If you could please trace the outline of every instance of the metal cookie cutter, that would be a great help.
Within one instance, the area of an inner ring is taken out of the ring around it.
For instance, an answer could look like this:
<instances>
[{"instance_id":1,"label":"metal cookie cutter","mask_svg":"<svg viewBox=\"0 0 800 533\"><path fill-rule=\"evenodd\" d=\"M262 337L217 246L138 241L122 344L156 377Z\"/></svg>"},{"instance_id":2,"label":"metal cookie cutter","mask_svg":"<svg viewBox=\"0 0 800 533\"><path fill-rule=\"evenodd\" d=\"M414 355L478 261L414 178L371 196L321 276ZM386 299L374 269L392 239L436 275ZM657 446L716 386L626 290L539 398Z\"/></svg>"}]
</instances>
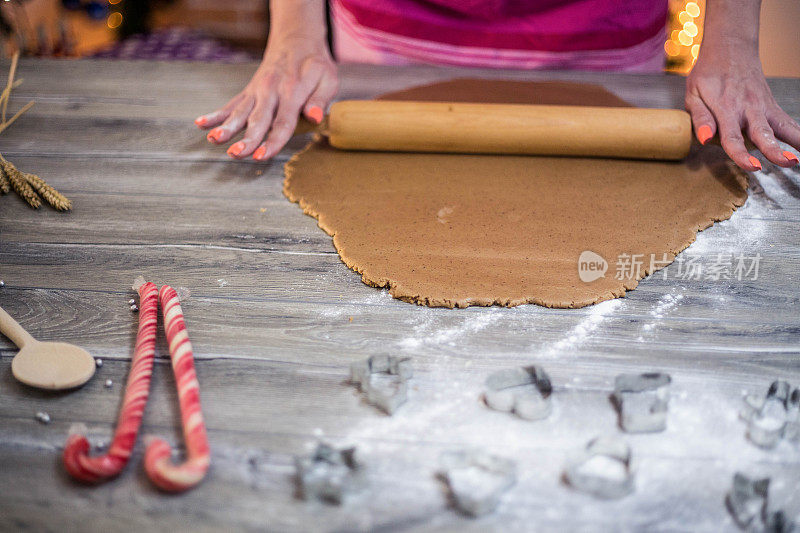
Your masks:
<instances>
[{"instance_id":1,"label":"metal cookie cutter","mask_svg":"<svg viewBox=\"0 0 800 533\"><path fill-rule=\"evenodd\" d=\"M565 480L572 486L577 489L603 499L617 499L632 493L634 489L634 472L630 447L623 441L608 437L599 437L589 442L582 454L567 464L564 473Z\"/></svg>"},{"instance_id":2,"label":"metal cookie cutter","mask_svg":"<svg viewBox=\"0 0 800 533\"><path fill-rule=\"evenodd\" d=\"M662 431L666 428L671 378L667 373L643 373L641 374L620 374L615 379L615 388L612 398L618 410L620 427L625 431L631 433L658 432Z\"/></svg>"},{"instance_id":3,"label":"metal cookie cutter","mask_svg":"<svg viewBox=\"0 0 800 533\"><path fill-rule=\"evenodd\" d=\"M784 426L783 438L791 442L796 442L800 441L800 388L795 388L792 393L787 403L787 422L785 428Z\"/></svg>"},{"instance_id":4,"label":"metal cookie cutter","mask_svg":"<svg viewBox=\"0 0 800 533\"><path fill-rule=\"evenodd\" d=\"M446 452L440 457L441 469L437 476L447 484L453 505L464 514L473 517L484 515L494 510L505 492L516 483L516 465L514 461L479 451L466 450L455 452Z\"/></svg>"},{"instance_id":5,"label":"metal cookie cutter","mask_svg":"<svg viewBox=\"0 0 800 533\"><path fill-rule=\"evenodd\" d=\"M764 397L753 394L744 396L744 406L740 413L741 418L748 423L747 436L756 445L765 448L774 448L782 438L792 441L800 440L800 389L792 389L788 382L779 380L772 383Z\"/></svg>"},{"instance_id":6,"label":"metal cookie cutter","mask_svg":"<svg viewBox=\"0 0 800 533\"><path fill-rule=\"evenodd\" d=\"M788 518L783 510L771 511L769 507L769 478L757 479L752 479L738 472L734 475L732 487L726 498L726 504L737 525L742 529L750 531L762 531L770 533L785 533L793 531L795 524Z\"/></svg>"},{"instance_id":7,"label":"metal cookie cutter","mask_svg":"<svg viewBox=\"0 0 800 533\"><path fill-rule=\"evenodd\" d=\"M769 483L769 478L759 479L751 479L743 474L737 472L734 476L732 487L726 498L726 503L729 510L734 519L739 526L744 529L749 527L761 514L767 504Z\"/></svg>"},{"instance_id":8,"label":"metal cookie cutter","mask_svg":"<svg viewBox=\"0 0 800 533\"><path fill-rule=\"evenodd\" d=\"M489 375L485 382L486 390L484 394L485 403L491 408L499 411L512 412L521 418L528 420L537 420L545 418L551 413L552 407L550 399L552 392L552 385L549 377L542 367L535 365L501 370Z\"/></svg>"},{"instance_id":9,"label":"metal cookie cutter","mask_svg":"<svg viewBox=\"0 0 800 533\"><path fill-rule=\"evenodd\" d=\"M375 355L362 361L354 362L350 369L350 382L357 385L366 396L367 401L391 415L407 400L407 382L413 375L412 361L410 357Z\"/></svg>"},{"instance_id":10,"label":"metal cookie cutter","mask_svg":"<svg viewBox=\"0 0 800 533\"><path fill-rule=\"evenodd\" d=\"M364 486L363 467L357 460L355 454L355 447L338 449L329 444L320 442L311 456L303 457L295 457L295 464L299 495L306 500L313 498L339 505L351 494Z\"/></svg>"}]
</instances>

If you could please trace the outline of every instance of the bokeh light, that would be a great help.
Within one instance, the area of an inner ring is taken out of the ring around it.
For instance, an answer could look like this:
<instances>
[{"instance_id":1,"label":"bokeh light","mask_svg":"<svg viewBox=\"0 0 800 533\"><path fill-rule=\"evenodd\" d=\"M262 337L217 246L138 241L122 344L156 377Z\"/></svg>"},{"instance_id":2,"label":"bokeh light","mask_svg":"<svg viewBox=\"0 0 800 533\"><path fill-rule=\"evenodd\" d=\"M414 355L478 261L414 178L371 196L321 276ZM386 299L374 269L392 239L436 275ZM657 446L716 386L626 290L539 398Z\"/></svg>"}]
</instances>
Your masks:
<instances>
[{"instance_id":1,"label":"bokeh light","mask_svg":"<svg viewBox=\"0 0 800 533\"><path fill-rule=\"evenodd\" d=\"M667 71L685 74L691 71L692 67L698 58L700 46L703 40L703 30L705 9L707 0L669 0L669 14L667 28L667 35L664 44Z\"/></svg>"},{"instance_id":2,"label":"bokeh light","mask_svg":"<svg viewBox=\"0 0 800 533\"><path fill-rule=\"evenodd\" d=\"M119 27L121 25L123 18L120 12L114 12L109 15L107 22L107 26L112 29Z\"/></svg>"},{"instance_id":3,"label":"bokeh light","mask_svg":"<svg viewBox=\"0 0 800 533\"><path fill-rule=\"evenodd\" d=\"M678 19L681 24L684 24L688 22L692 22L693 21L693 17L685 11L681 11L678 16Z\"/></svg>"},{"instance_id":4,"label":"bokeh light","mask_svg":"<svg viewBox=\"0 0 800 533\"><path fill-rule=\"evenodd\" d=\"M680 51L680 46L673 40L669 40L665 42L665 51L667 55L673 57L678 55Z\"/></svg>"},{"instance_id":5,"label":"bokeh light","mask_svg":"<svg viewBox=\"0 0 800 533\"><path fill-rule=\"evenodd\" d=\"M691 16L697 18L700 14L700 8L698 4L694 2L688 2L685 7L685 11Z\"/></svg>"}]
</instances>

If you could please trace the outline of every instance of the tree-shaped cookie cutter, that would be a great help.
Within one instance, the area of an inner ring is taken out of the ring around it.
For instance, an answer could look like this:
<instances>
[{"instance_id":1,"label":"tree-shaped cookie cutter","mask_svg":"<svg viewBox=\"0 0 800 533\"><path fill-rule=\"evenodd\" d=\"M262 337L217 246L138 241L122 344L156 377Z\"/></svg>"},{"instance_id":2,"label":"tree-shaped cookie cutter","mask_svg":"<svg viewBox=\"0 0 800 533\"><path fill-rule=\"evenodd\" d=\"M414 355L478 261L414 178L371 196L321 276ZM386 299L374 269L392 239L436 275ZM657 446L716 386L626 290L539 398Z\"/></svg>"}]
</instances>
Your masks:
<instances>
[{"instance_id":1,"label":"tree-shaped cookie cutter","mask_svg":"<svg viewBox=\"0 0 800 533\"><path fill-rule=\"evenodd\" d=\"M352 363L350 370L350 382L356 385L365 395L367 401L390 415L394 413L407 400L408 386L407 382L414 375L411 357L384 355L376 355L363 360Z\"/></svg>"},{"instance_id":2,"label":"tree-shaped cookie cutter","mask_svg":"<svg viewBox=\"0 0 800 533\"><path fill-rule=\"evenodd\" d=\"M628 433L658 432L666 429L671 378L668 374L660 373L644 373L640 374L620 374L615 379L615 388L612 398L619 413L619 426Z\"/></svg>"},{"instance_id":3,"label":"tree-shaped cookie cutter","mask_svg":"<svg viewBox=\"0 0 800 533\"><path fill-rule=\"evenodd\" d=\"M363 474L363 465L357 460L355 447L339 448L320 441L310 456L295 458L296 476L298 487L299 497L308 500L313 498L339 505L350 495L363 487L365 482Z\"/></svg>"},{"instance_id":4,"label":"tree-shaped cookie cutter","mask_svg":"<svg viewBox=\"0 0 800 533\"><path fill-rule=\"evenodd\" d=\"M441 468L437 475L447 485L452 504L460 511L470 517L477 517L493 511L498 505L504 493L516 483L516 462L476 450L464 450L455 452L444 452L440 458Z\"/></svg>"},{"instance_id":5,"label":"tree-shaped cookie cutter","mask_svg":"<svg viewBox=\"0 0 800 533\"><path fill-rule=\"evenodd\" d=\"M800 389L792 389L791 385L785 381L779 380L772 383L764 396L749 394L744 397L744 406L739 415L747 424L747 436L750 441L760 447L769 449L775 447L782 438L791 441L800 440Z\"/></svg>"},{"instance_id":6,"label":"tree-shaped cookie cutter","mask_svg":"<svg viewBox=\"0 0 800 533\"><path fill-rule=\"evenodd\" d=\"M569 461L564 471L564 478L572 487L601 499L616 499L621 498L633 492L635 481L635 470L632 463L632 455L630 447L624 441L611 437L599 437L589 442L584 450L576 457Z\"/></svg>"},{"instance_id":7,"label":"tree-shaped cookie cutter","mask_svg":"<svg viewBox=\"0 0 800 533\"><path fill-rule=\"evenodd\" d=\"M521 418L528 420L538 420L548 417L552 410L551 399L553 388L549 377L542 367L535 365L505 369L493 373L487 377L485 383L484 402L492 409L505 412L512 412Z\"/></svg>"}]
</instances>

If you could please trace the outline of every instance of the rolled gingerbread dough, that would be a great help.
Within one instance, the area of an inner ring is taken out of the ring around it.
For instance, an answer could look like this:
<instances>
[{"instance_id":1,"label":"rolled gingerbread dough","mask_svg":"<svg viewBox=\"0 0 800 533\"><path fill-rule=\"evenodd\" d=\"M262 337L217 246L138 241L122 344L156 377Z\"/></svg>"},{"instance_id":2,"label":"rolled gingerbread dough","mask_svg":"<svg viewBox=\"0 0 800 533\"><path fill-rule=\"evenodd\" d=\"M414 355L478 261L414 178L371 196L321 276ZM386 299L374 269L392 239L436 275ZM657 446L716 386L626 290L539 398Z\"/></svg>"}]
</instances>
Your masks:
<instances>
[{"instance_id":1,"label":"rolled gingerbread dough","mask_svg":"<svg viewBox=\"0 0 800 533\"><path fill-rule=\"evenodd\" d=\"M394 298L431 306L458 307L533 303L550 307L575 308L622 296L637 286L640 279L672 261L676 254L693 242L698 231L727 218L747 199L747 176L735 168L718 146L695 147L684 162L658 162L585 158L356 152L335 150L320 137L287 162L284 194L317 220L319 227L330 234L342 261L371 286L388 288ZM630 105L598 86L560 82L544 83L460 79L383 95L383 99L608 106ZM604 260L608 269L597 279L585 281L600 266ZM593 262L583 265L585 275L579 275L579 258Z\"/></svg>"}]
</instances>

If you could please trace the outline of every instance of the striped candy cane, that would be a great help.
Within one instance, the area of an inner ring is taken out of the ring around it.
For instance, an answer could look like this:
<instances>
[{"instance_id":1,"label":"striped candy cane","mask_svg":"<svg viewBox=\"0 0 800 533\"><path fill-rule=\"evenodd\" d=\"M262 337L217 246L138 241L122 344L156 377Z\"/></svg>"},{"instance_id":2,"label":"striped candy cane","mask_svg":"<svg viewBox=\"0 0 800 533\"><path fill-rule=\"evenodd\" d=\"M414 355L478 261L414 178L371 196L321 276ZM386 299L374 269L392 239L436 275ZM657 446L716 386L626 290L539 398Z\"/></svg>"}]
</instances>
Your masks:
<instances>
[{"instance_id":1,"label":"striped candy cane","mask_svg":"<svg viewBox=\"0 0 800 533\"><path fill-rule=\"evenodd\" d=\"M112 444L105 455L90 457L88 454L90 447L88 440L82 433L73 433L68 437L63 454L63 462L68 472L72 477L85 482L94 483L103 481L118 474L126 465L131 455L143 415L149 392L149 387L153 366L156 337L157 319L157 286L148 282L138 286L140 301L139 326L131 368L129 374L124 398Z\"/></svg>"},{"instance_id":2,"label":"striped candy cane","mask_svg":"<svg viewBox=\"0 0 800 533\"><path fill-rule=\"evenodd\" d=\"M159 295L174 375L176 382L187 454L187 458L182 464L174 465L171 461L171 450L169 444L161 439L152 439L146 450L145 457L145 469L152 482L163 490L173 492L188 490L198 484L206 474L210 463L210 453L201 408L199 394L199 385L195 372L191 345L188 337L178 296L175 290L168 286L162 286Z\"/></svg>"}]
</instances>

